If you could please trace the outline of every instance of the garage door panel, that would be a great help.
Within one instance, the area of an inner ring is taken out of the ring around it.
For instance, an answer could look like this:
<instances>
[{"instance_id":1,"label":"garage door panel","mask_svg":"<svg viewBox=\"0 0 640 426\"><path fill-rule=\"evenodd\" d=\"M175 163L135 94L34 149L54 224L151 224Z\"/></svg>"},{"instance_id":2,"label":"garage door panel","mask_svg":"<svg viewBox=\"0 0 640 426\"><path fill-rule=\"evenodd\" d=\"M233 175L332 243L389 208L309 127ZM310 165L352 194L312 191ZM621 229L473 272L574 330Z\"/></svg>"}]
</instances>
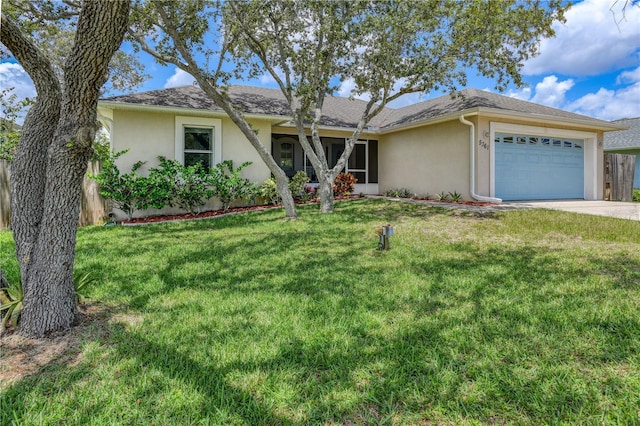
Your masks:
<instances>
[{"instance_id":1,"label":"garage door panel","mask_svg":"<svg viewBox=\"0 0 640 426\"><path fill-rule=\"evenodd\" d=\"M503 134L497 133L495 155L496 175L495 184L496 196L506 200L580 198L584 198L584 150L575 146L583 147L582 141L553 138L548 139L550 143L544 143L547 139L523 135ZM529 143L515 143L511 142L503 143L506 141L529 141Z\"/></svg>"}]
</instances>

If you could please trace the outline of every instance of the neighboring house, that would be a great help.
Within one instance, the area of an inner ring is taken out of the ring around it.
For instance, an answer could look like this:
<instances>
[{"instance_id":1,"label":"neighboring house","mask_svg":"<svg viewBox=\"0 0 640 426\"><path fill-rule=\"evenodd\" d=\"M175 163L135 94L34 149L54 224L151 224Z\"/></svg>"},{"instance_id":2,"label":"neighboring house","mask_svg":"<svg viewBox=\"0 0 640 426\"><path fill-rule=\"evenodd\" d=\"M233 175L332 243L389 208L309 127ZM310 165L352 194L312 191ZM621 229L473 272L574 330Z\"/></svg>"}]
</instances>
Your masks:
<instances>
[{"instance_id":1,"label":"neighboring house","mask_svg":"<svg viewBox=\"0 0 640 426\"><path fill-rule=\"evenodd\" d=\"M417 194L432 194L457 191L467 200L497 197L506 200L559 199L581 199L594 200L603 198L603 155L602 144L604 132L623 129L620 125L480 90L468 89L453 98L447 95L402 108L386 108L372 120L362 134L346 167L359 180L355 191L373 194L394 188L406 188ZM125 170L140 159L154 166L159 155L185 162L203 161L208 166L230 158L236 165L246 160L255 163L243 173L247 178L260 182L270 177L269 170L243 135L219 107L195 85L101 99L98 112L111 135L112 149L117 151L129 148L131 152L120 158L119 165ZM275 159L289 175L303 169L314 179L314 172L298 141L295 127L291 124L287 106L279 90L244 86L231 86L227 92L237 108L241 109L263 143L270 148ZM364 101L331 96L325 101L320 133L331 166L336 163L365 105Z\"/></svg>"},{"instance_id":2,"label":"neighboring house","mask_svg":"<svg viewBox=\"0 0 640 426\"><path fill-rule=\"evenodd\" d=\"M613 123L626 127L626 130L620 130L606 133L604 140L604 150L608 153L615 153L635 155L636 157L634 180L633 188L640 188L640 117L634 118L627 118L614 121Z\"/></svg>"}]
</instances>

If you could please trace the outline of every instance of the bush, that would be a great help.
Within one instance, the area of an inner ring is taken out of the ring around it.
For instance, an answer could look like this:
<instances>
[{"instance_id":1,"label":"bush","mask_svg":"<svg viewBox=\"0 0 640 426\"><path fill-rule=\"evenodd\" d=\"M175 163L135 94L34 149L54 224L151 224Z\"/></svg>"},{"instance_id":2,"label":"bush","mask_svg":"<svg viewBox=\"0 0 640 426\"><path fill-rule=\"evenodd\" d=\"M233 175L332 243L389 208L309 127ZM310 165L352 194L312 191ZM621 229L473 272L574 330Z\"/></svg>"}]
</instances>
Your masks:
<instances>
[{"instance_id":1,"label":"bush","mask_svg":"<svg viewBox=\"0 0 640 426\"><path fill-rule=\"evenodd\" d=\"M634 189L633 191L632 200L635 202L640 202L640 189Z\"/></svg>"},{"instance_id":2,"label":"bush","mask_svg":"<svg viewBox=\"0 0 640 426\"><path fill-rule=\"evenodd\" d=\"M262 183L258 189L258 194L268 200L271 204L276 205L281 202L281 198L279 193L277 189L277 185L275 180L273 177L266 180Z\"/></svg>"},{"instance_id":3,"label":"bush","mask_svg":"<svg viewBox=\"0 0 640 426\"><path fill-rule=\"evenodd\" d=\"M293 176L289 182L289 188L293 197L298 197L302 196L305 189L305 184L309 182L310 180L308 176L304 171L300 170Z\"/></svg>"},{"instance_id":4,"label":"bush","mask_svg":"<svg viewBox=\"0 0 640 426\"><path fill-rule=\"evenodd\" d=\"M350 173L339 173L334 182L333 187L334 195L340 196L341 195L347 195L353 193L354 189L357 179Z\"/></svg>"},{"instance_id":5,"label":"bush","mask_svg":"<svg viewBox=\"0 0 640 426\"><path fill-rule=\"evenodd\" d=\"M168 204L186 210L195 215L199 213L201 209L214 194L214 189L209 186L210 178L201 163L189 166L185 166L176 160L169 160L164 157L159 157L160 164L159 168L150 170L150 177L155 175L159 179L165 180L168 184L167 193Z\"/></svg>"},{"instance_id":6,"label":"bush","mask_svg":"<svg viewBox=\"0 0 640 426\"><path fill-rule=\"evenodd\" d=\"M391 189L387 190L384 194L385 196L401 198L411 198L412 194L408 189L404 188L394 188L396 189Z\"/></svg>"},{"instance_id":7,"label":"bush","mask_svg":"<svg viewBox=\"0 0 640 426\"><path fill-rule=\"evenodd\" d=\"M213 195L219 198L223 206L223 210L227 211L232 202L243 199L248 202L254 198L256 194L256 189L253 183L239 175L241 171L252 163L250 162L244 162L238 168L234 169L232 160L226 160L216 165L216 167L212 168L209 175L209 183L212 185Z\"/></svg>"},{"instance_id":8,"label":"bush","mask_svg":"<svg viewBox=\"0 0 640 426\"><path fill-rule=\"evenodd\" d=\"M89 176L100 185L100 194L107 199L111 199L116 207L124 211L130 220L135 211L151 208L163 208L168 201L168 183L156 174L146 177L138 175L138 171L144 163L140 161L134 164L130 172L123 175L115 164L117 159L129 150L112 153L104 162L100 174Z\"/></svg>"},{"instance_id":9,"label":"bush","mask_svg":"<svg viewBox=\"0 0 640 426\"><path fill-rule=\"evenodd\" d=\"M0 332L11 326L17 326L23 307L23 290L20 281L10 284L1 270L0 271L0 311L2 318L0 326Z\"/></svg>"}]
</instances>

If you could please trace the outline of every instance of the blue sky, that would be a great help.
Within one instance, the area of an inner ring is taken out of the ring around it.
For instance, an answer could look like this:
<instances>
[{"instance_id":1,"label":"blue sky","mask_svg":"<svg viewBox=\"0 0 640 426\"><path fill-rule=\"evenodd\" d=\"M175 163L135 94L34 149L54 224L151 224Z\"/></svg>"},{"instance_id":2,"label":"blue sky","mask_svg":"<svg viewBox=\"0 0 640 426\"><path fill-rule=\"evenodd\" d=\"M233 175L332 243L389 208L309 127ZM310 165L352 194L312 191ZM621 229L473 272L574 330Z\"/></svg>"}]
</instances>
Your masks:
<instances>
[{"instance_id":1,"label":"blue sky","mask_svg":"<svg viewBox=\"0 0 640 426\"><path fill-rule=\"evenodd\" d=\"M585 0L574 5L566 14L567 21L563 24L555 23L556 37L541 42L541 55L526 62L523 71L524 79L528 86L524 88L509 88L506 95L606 120L613 120L627 117L640 117L640 4L637 0L627 6L624 16L621 9L626 0ZM147 68L147 73L153 76L138 90L142 91L191 84L194 78L173 66L163 67L157 64L146 54L140 52L140 58ZM10 61L0 62L0 88L13 87L19 96L35 97L35 91L29 78L19 65ZM442 93L432 93L428 95L407 95L394 102L393 107L399 107L437 96ZM469 75L469 87L492 90L494 83L486 79ZM244 84L276 87L268 76ZM347 81L341 89L341 93L347 94L350 88Z\"/></svg>"}]
</instances>

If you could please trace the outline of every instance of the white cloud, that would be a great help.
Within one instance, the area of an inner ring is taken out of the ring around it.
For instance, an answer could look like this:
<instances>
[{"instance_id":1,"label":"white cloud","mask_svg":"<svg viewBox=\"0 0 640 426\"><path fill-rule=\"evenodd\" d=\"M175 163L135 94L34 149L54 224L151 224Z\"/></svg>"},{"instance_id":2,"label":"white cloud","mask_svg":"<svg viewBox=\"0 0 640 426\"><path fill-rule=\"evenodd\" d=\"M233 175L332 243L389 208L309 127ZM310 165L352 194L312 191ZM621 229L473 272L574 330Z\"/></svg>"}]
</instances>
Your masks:
<instances>
[{"instance_id":1,"label":"white cloud","mask_svg":"<svg viewBox=\"0 0 640 426\"><path fill-rule=\"evenodd\" d=\"M15 63L3 62L5 63L0 63L0 90L5 89L10 87L14 87L13 93L17 95L18 98L23 99L27 97L31 98L35 98L36 94L35 86L33 84L29 76L19 64Z\"/></svg>"},{"instance_id":2,"label":"white cloud","mask_svg":"<svg viewBox=\"0 0 640 426\"><path fill-rule=\"evenodd\" d=\"M28 97L33 99L38 95L30 78L24 69L17 63L4 62L0 64L0 90L2 90L13 87L15 89L8 95L15 94L18 102ZM22 113L16 120L18 124L22 124L25 116L25 112Z\"/></svg>"},{"instance_id":3,"label":"white cloud","mask_svg":"<svg viewBox=\"0 0 640 426\"><path fill-rule=\"evenodd\" d=\"M566 93L574 86L574 82L571 78L560 82L555 75L545 76L542 81L536 84L534 90L528 87L517 90L511 90L505 95L518 99L533 102L539 104L557 108L562 108L566 102Z\"/></svg>"},{"instance_id":4,"label":"white cloud","mask_svg":"<svg viewBox=\"0 0 640 426\"><path fill-rule=\"evenodd\" d=\"M265 72L260 78L259 80L262 85L267 85L275 83L276 81L272 76L272 75L267 72Z\"/></svg>"},{"instance_id":5,"label":"white cloud","mask_svg":"<svg viewBox=\"0 0 640 426\"><path fill-rule=\"evenodd\" d=\"M524 88L516 90L511 90L505 94L507 96L518 99L528 101L531 99L531 88L527 87L524 87ZM492 91L490 90L484 89L487 91Z\"/></svg>"},{"instance_id":6,"label":"white cloud","mask_svg":"<svg viewBox=\"0 0 640 426\"><path fill-rule=\"evenodd\" d=\"M606 120L612 120L624 118L640 117L640 73L637 68L635 71L626 73L625 79L633 75L635 76L635 80L632 84L617 90L609 90L601 87L596 93L590 93L568 104L565 109L578 113Z\"/></svg>"},{"instance_id":7,"label":"white cloud","mask_svg":"<svg viewBox=\"0 0 640 426\"><path fill-rule=\"evenodd\" d=\"M575 85L572 79L562 81L558 81L558 78L554 75L544 77L542 82L536 84L535 90L535 94L531 100L533 102L544 105L554 107L561 107L565 102L565 93Z\"/></svg>"},{"instance_id":8,"label":"white cloud","mask_svg":"<svg viewBox=\"0 0 640 426\"><path fill-rule=\"evenodd\" d=\"M174 74L168 78L163 87L166 88L176 87L180 86L189 85L193 84L195 80L193 76L182 70L176 67Z\"/></svg>"},{"instance_id":9,"label":"white cloud","mask_svg":"<svg viewBox=\"0 0 640 426\"><path fill-rule=\"evenodd\" d=\"M571 7L566 14L566 24L555 23L556 38L542 40L540 47L541 55L526 62L523 73L527 75L537 75L549 73L558 73L566 75L580 76L595 75L633 66L638 63L638 53L640 49L640 7L629 3L623 15L622 7L625 1L586 0Z\"/></svg>"},{"instance_id":10,"label":"white cloud","mask_svg":"<svg viewBox=\"0 0 640 426\"><path fill-rule=\"evenodd\" d=\"M620 74L616 80L616 84L634 83L640 81L640 67L630 71L626 71Z\"/></svg>"}]
</instances>

